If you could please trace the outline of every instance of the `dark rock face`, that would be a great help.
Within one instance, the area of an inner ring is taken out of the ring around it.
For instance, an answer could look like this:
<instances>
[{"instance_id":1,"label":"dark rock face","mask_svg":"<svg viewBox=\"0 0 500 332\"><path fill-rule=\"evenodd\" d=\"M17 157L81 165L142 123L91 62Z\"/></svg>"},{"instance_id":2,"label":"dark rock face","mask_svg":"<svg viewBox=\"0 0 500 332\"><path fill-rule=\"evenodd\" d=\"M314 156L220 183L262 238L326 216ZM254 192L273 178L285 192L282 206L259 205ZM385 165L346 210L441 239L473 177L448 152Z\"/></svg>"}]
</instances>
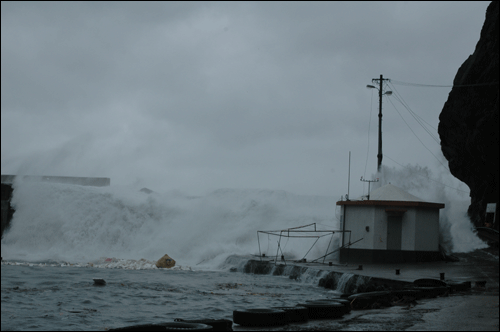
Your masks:
<instances>
[{"instance_id":1,"label":"dark rock face","mask_svg":"<svg viewBox=\"0 0 500 332\"><path fill-rule=\"evenodd\" d=\"M440 115L439 131L442 151L449 163L450 170L453 175L468 185L471 191L471 204L468 210L469 217L476 226L484 226L486 203L497 203L497 215L498 213L499 181L499 36L499 1L494 1L488 6L485 22L481 31L480 39L473 54L461 65L454 79L454 86ZM498 231L498 220L494 226ZM473 85L461 87L459 85Z\"/></svg>"},{"instance_id":2,"label":"dark rock face","mask_svg":"<svg viewBox=\"0 0 500 332\"><path fill-rule=\"evenodd\" d=\"M12 184L1 183L1 237L3 238L3 232L9 229L12 218L15 211L10 204L10 202L13 192Z\"/></svg>"}]
</instances>

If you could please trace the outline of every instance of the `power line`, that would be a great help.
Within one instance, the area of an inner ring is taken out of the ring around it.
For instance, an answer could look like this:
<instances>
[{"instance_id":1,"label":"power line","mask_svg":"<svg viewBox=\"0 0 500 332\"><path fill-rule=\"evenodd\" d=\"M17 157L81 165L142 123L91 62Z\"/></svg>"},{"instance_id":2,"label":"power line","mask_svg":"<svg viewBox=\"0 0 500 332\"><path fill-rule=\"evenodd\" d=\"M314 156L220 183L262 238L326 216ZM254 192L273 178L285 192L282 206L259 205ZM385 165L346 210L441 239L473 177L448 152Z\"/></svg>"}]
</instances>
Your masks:
<instances>
[{"instance_id":1,"label":"power line","mask_svg":"<svg viewBox=\"0 0 500 332\"><path fill-rule=\"evenodd\" d=\"M429 135L439 144L440 144L440 140L421 122L424 122L429 126L435 130L437 133L437 129L432 126L428 123L411 109L408 104L404 101L402 97L395 87L391 83L391 88L393 89L395 93L394 95L396 99L397 100L407 109L410 114Z\"/></svg>"},{"instance_id":2,"label":"power line","mask_svg":"<svg viewBox=\"0 0 500 332\"><path fill-rule=\"evenodd\" d=\"M405 106L405 105L397 95L395 95L395 99L399 101L408 111L410 114L415 120L431 137L436 143L440 144L440 140L425 126L424 125L422 122L426 122L415 113Z\"/></svg>"},{"instance_id":3,"label":"power line","mask_svg":"<svg viewBox=\"0 0 500 332\"><path fill-rule=\"evenodd\" d=\"M445 169L449 171L447 167L435 156L429 148L425 145L411 128L404 118L392 102L390 98L389 99L390 103L391 103L396 111L400 116L403 120L410 130L414 135L420 142L435 158Z\"/></svg>"},{"instance_id":4,"label":"power line","mask_svg":"<svg viewBox=\"0 0 500 332\"><path fill-rule=\"evenodd\" d=\"M403 106L407 107L408 110L424 122L430 127L436 131L437 133L437 129L435 128L427 122L417 114L411 110L407 103L404 100L399 92L393 84L392 83L390 87L394 90L401 100L403 100L404 103L403 104L402 102Z\"/></svg>"},{"instance_id":5,"label":"power line","mask_svg":"<svg viewBox=\"0 0 500 332\"><path fill-rule=\"evenodd\" d=\"M440 144L440 142L438 138L422 123L423 121L423 119L422 119L408 107L405 105L397 95L395 95L396 100L397 100L407 109L410 114L421 127L433 138L436 143Z\"/></svg>"},{"instance_id":6,"label":"power line","mask_svg":"<svg viewBox=\"0 0 500 332\"><path fill-rule=\"evenodd\" d=\"M479 83L475 84L455 85L439 85L423 84L404 82L395 80L391 80L391 82L395 83L395 84L408 86L423 87L465 87L480 86L495 85L499 84L499 82Z\"/></svg>"},{"instance_id":7,"label":"power line","mask_svg":"<svg viewBox=\"0 0 500 332\"><path fill-rule=\"evenodd\" d=\"M470 193L469 192L461 190L462 189L455 188L444 184L429 177L423 174L417 173L417 174L425 177L432 181L440 184L444 186L461 192L468 193ZM399 163L395 161L395 160L384 154L384 156L391 160L395 163L402 167L409 169L411 169L410 168Z\"/></svg>"}]
</instances>

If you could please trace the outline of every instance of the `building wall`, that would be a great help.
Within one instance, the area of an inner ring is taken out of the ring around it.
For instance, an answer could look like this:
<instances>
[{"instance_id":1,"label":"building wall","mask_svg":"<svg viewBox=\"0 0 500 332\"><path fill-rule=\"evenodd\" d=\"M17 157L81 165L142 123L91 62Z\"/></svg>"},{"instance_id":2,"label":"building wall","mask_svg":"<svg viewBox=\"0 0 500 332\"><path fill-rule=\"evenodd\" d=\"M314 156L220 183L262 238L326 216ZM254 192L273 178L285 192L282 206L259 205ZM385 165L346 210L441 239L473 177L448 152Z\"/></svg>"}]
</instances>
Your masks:
<instances>
[{"instance_id":1,"label":"building wall","mask_svg":"<svg viewBox=\"0 0 500 332\"><path fill-rule=\"evenodd\" d=\"M384 210L392 206L347 206L345 218L345 230L351 230L351 243L363 237L363 240L351 246L352 249L387 250L388 213ZM439 251L439 209L424 208L418 207L405 207L406 212L401 217L401 250L408 251ZM344 243L348 243L348 233L346 233ZM366 229L367 225L369 228L368 232Z\"/></svg>"},{"instance_id":2,"label":"building wall","mask_svg":"<svg viewBox=\"0 0 500 332\"><path fill-rule=\"evenodd\" d=\"M415 250L415 228L416 208L405 208L408 210L403 214L402 227L402 245L401 250Z\"/></svg>"},{"instance_id":3,"label":"building wall","mask_svg":"<svg viewBox=\"0 0 500 332\"><path fill-rule=\"evenodd\" d=\"M375 211L372 207L354 206L347 206L343 206L345 215L345 230L351 230L351 243L362 238L364 239L351 246L351 248L366 249L373 249L374 231L374 215ZM349 234L344 232L344 244L348 243L349 239ZM365 231L367 226L369 227L369 232Z\"/></svg>"},{"instance_id":4,"label":"building wall","mask_svg":"<svg viewBox=\"0 0 500 332\"><path fill-rule=\"evenodd\" d=\"M439 210L427 208L423 209L421 208L416 211L415 228L415 250L422 251L439 251Z\"/></svg>"},{"instance_id":5,"label":"building wall","mask_svg":"<svg viewBox=\"0 0 500 332\"><path fill-rule=\"evenodd\" d=\"M369 249L381 250L387 250L388 215L385 210L391 206L376 206L374 207L364 207L374 209L374 224L373 247ZM415 239L414 235L415 225L415 218L416 208L406 208L407 212L404 213L401 218L401 250L415 250Z\"/></svg>"},{"instance_id":6,"label":"building wall","mask_svg":"<svg viewBox=\"0 0 500 332\"><path fill-rule=\"evenodd\" d=\"M385 210L385 207L378 206L368 207L374 210L374 216L375 226L373 232L373 247L368 249L385 250L387 247L387 222Z\"/></svg>"}]
</instances>

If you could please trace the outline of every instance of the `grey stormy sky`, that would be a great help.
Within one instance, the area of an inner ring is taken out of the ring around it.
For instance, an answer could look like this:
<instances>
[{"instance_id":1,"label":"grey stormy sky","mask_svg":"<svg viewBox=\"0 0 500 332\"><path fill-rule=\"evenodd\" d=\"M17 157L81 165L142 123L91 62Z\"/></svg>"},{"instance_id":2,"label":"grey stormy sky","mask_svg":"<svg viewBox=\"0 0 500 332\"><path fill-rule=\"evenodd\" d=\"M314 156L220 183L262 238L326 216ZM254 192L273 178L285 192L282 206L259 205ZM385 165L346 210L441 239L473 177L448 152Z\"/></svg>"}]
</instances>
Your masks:
<instances>
[{"instance_id":1,"label":"grey stormy sky","mask_svg":"<svg viewBox=\"0 0 500 332\"><path fill-rule=\"evenodd\" d=\"M341 195L347 192L348 151L352 151L351 196L360 196L365 190L359 176L370 178L376 172L378 95L376 90L365 87L381 74L395 81L450 85L459 67L473 51L478 40L489 2L190 2L2 2L1 10L1 174L20 174L110 177L112 184L134 185L162 192L176 188L190 194L203 194L219 188L254 188L281 189L300 194ZM452 178L440 163L447 165L438 145L416 122L394 95L384 98L383 127L384 154L401 164L427 166L440 181L467 191L467 186ZM434 128L438 127L438 117L451 88L428 88L400 85L393 81L385 90L396 90L411 109ZM418 141L396 111L403 116L415 133L436 158ZM384 156L384 166L402 168Z\"/></svg>"}]
</instances>

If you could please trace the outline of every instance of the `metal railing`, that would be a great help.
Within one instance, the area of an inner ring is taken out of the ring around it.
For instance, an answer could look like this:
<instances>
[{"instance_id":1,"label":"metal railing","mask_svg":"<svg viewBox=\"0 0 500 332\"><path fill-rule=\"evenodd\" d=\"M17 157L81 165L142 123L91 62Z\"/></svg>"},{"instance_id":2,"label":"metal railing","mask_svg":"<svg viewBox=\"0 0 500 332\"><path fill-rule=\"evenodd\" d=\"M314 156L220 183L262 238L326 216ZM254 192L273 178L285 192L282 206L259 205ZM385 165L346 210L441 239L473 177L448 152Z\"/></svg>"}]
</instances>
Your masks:
<instances>
[{"instance_id":1,"label":"metal railing","mask_svg":"<svg viewBox=\"0 0 500 332\"><path fill-rule=\"evenodd\" d=\"M262 254L259 234L262 233L279 237L277 251L276 249L275 266L277 263L280 250L281 252L283 260L286 266L286 261L284 258L284 254L281 248L281 238L316 238L316 240L306 253L303 258L296 262L305 262L305 258L307 255L316 244L320 238L331 235L330 241L324 255L313 260L310 262L315 262L323 258L322 264L325 264L325 260L327 256L351 245L362 240L363 238L351 243L351 230L318 230L315 223L311 224L289 228L283 230L263 231L257 231L260 261L262 261ZM349 233L349 239L348 243L328 253L335 233ZM314 230L303 230L304 227L314 226Z\"/></svg>"}]
</instances>

